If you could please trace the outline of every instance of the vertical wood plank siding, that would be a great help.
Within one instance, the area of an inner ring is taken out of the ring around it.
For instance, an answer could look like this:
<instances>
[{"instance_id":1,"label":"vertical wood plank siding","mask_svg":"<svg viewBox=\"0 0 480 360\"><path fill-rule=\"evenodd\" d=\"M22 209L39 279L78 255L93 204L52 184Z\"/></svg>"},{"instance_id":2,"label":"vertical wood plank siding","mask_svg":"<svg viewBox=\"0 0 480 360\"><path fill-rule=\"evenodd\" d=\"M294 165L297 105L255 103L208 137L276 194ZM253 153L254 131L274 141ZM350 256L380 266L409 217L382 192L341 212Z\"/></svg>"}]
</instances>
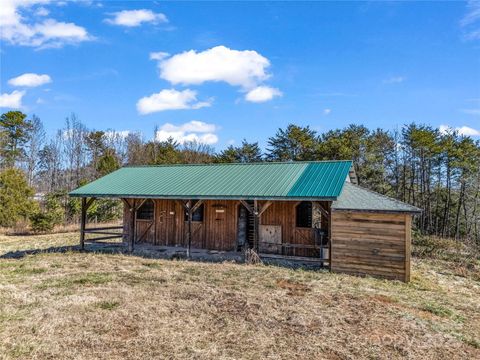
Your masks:
<instances>
[{"instance_id":1,"label":"vertical wood plank siding","mask_svg":"<svg viewBox=\"0 0 480 360\"><path fill-rule=\"evenodd\" d=\"M411 215L399 214L333 211L332 216L332 235L331 250L332 262L331 267L332 271L363 275L367 275L404 281L409 281L410 265L410 239Z\"/></svg>"},{"instance_id":2,"label":"vertical wood plank siding","mask_svg":"<svg viewBox=\"0 0 480 360\"><path fill-rule=\"evenodd\" d=\"M204 217L203 222L192 222L192 248L205 248L215 250L222 250L229 251L236 250L237 210L239 203L238 201L204 201ZM184 216L184 210L182 206L178 201L172 200L155 199L154 224L142 239L138 239L144 233L150 222L143 220L137 220L137 224L136 231L137 241L147 242L155 245L176 246L186 246L186 241L187 223ZM129 211L125 206L124 211L124 232L126 238L130 232Z\"/></svg>"},{"instance_id":3,"label":"vertical wood plank siding","mask_svg":"<svg viewBox=\"0 0 480 360\"><path fill-rule=\"evenodd\" d=\"M331 213L331 221L328 227L331 237L331 271L410 281L411 215L373 212L365 212L331 211L329 203L322 203L324 209ZM237 249L237 233L239 201L215 200L204 201L204 222L192 222L192 247L216 250L233 251ZM315 230L308 228L296 228L295 209L298 202L292 201L274 201L261 215L260 224L281 226L282 245L289 245L273 249L269 252L290 256L318 256L315 250L308 247L315 244ZM142 241L158 245L177 246L185 246L187 226L184 220L184 210L180 202L173 200L155 200L155 223L145 234L149 222L137 220L136 231L137 238L144 234ZM124 238L128 238L131 226L129 209L125 206L124 215ZM306 249L294 245L307 245ZM322 223L326 220L322 218Z\"/></svg>"}]
</instances>

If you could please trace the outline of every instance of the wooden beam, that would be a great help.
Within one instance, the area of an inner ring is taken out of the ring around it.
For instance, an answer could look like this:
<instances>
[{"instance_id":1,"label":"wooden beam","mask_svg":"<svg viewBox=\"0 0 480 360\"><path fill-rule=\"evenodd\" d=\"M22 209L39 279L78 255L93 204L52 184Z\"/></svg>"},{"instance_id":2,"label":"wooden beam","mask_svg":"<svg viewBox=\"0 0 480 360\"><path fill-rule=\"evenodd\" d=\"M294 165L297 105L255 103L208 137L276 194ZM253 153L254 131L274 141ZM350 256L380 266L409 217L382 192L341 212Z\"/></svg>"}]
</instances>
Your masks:
<instances>
[{"instance_id":1,"label":"wooden beam","mask_svg":"<svg viewBox=\"0 0 480 360\"><path fill-rule=\"evenodd\" d=\"M267 202L263 204L259 212L258 216L260 216L265 212L272 203L272 201L267 201Z\"/></svg>"},{"instance_id":2,"label":"wooden beam","mask_svg":"<svg viewBox=\"0 0 480 360\"><path fill-rule=\"evenodd\" d=\"M128 246L128 250L131 254L134 250L135 235L136 221L136 209L135 205L136 200L134 199L133 198L133 203L131 208L130 209L131 214L130 215L130 219L131 223L130 230Z\"/></svg>"},{"instance_id":3,"label":"wooden beam","mask_svg":"<svg viewBox=\"0 0 480 360\"><path fill-rule=\"evenodd\" d=\"M177 200L178 203L180 203L185 211L188 211L189 207L188 209L188 201L185 201Z\"/></svg>"},{"instance_id":4,"label":"wooden beam","mask_svg":"<svg viewBox=\"0 0 480 360\"><path fill-rule=\"evenodd\" d=\"M239 200L242 205L246 208L249 213L253 213L254 211L252 207L244 200Z\"/></svg>"},{"instance_id":5,"label":"wooden beam","mask_svg":"<svg viewBox=\"0 0 480 360\"><path fill-rule=\"evenodd\" d=\"M86 204L86 210L88 210L88 209L95 200L97 198L91 197L93 198L90 198Z\"/></svg>"},{"instance_id":6,"label":"wooden beam","mask_svg":"<svg viewBox=\"0 0 480 360\"><path fill-rule=\"evenodd\" d=\"M90 230L108 230L119 229L123 229L123 226L111 226L107 227L103 227L91 228L85 229L86 232Z\"/></svg>"},{"instance_id":7,"label":"wooden beam","mask_svg":"<svg viewBox=\"0 0 480 360\"><path fill-rule=\"evenodd\" d=\"M129 199L123 198L121 198L121 199L130 211L132 208L132 206L128 200Z\"/></svg>"},{"instance_id":8,"label":"wooden beam","mask_svg":"<svg viewBox=\"0 0 480 360\"><path fill-rule=\"evenodd\" d=\"M80 234L80 246L81 250L84 250L85 234L86 220L87 206L87 199L84 197L82 197L81 202L81 215Z\"/></svg>"},{"instance_id":9,"label":"wooden beam","mask_svg":"<svg viewBox=\"0 0 480 360\"><path fill-rule=\"evenodd\" d=\"M186 253L188 259L189 258L191 257L191 250L192 230L192 215L193 213L192 208L192 204L191 200L189 200L186 206L187 206L188 218L188 234L187 245L187 249Z\"/></svg>"},{"instance_id":10,"label":"wooden beam","mask_svg":"<svg viewBox=\"0 0 480 360\"><path fill-rule=\"evenodd\" d=\"M89 242L94 242L98 240L104 240L108 239L119 238L123 236L120 234L117 235L113 235L109 236L100 237L89 239L86 240Z\"/></svg>"},{"instance_id":11,"label":"wooden beam","mask_svg":"<svg viewBox=\"0 0 480 360\"><path fill-rule=\"evenodd\" d=\"M258 208L258 201L256 200L254 200L253 214L254 216L254 249L258 254L259 246L259 220L260 218Z\"/></svg>"},{"instance_id":12,"label":"wooden beam","mask_svg":"<svg viewBox=\"0 0 480 360\"><path fill-rule=\"evenodd\" d=\"M121 235L121 233L117 232L106 231L96 230L91 230L89 229L84 231L85 234L97 234L114 235Z\"/></svg>"},{"instance_id":13,"label":"wooden beam","mask_svg":"<svg viewBox=\"0 0 480 360\"><path fill-rule=\"evenodd\" d=\"M323 215L328 218L329 218L330 214L329 213L323 206L321 203L322 202L315 202L317 203L322 214Z\"/></svg>"},{"instance_id":14,"label":"wooden beam","mask_svg":"<svg viewBox=\"0 0 480 360\"><path fill-rule=\"evenodd\" d=\"M405 276L404 281L406 282L410 282L411 262L411 231L412 217L410 214L406 214L408 215L405 215Z\"/></svg>"},{"instance_id":15,"label":"wooden beam","mask_svg":"<svg viewBox=\"0 0 480 360\"><path fill-rule=\"evenodd\" d=\"M328 258L329 270L331 273L332 269L332 243L333 239L332 232L333 227L332 220L332 208L331 210L332 201L328 203L329 212L329 216L327 217L328 221L328 235L329 253ZM323 267L324 263L322 263Z\"/></svg>"},{"instance_id":16,"label":"wooden beam","mask_svg":"<svg viewBox=\"0 0 480 360\"><path fill-rule=\"evenodd\" d=\"M203 200L198 200L195 204L192 209L192 213L193 213L203 204Z\"/></svg>"},{"instance_id":17,"label":"wooden beam","mask_svg":"<svg viewBox=\"0 0 480 360\"><path fill-rule=\"evenodd\" d=\"M135 207L135 211L136 211L145 203L147 199L145 198L146 199L142 199L139 204L138 203ZM134 199L134 203L135 205L135 201Z\"/></svg>"}]
</instances>

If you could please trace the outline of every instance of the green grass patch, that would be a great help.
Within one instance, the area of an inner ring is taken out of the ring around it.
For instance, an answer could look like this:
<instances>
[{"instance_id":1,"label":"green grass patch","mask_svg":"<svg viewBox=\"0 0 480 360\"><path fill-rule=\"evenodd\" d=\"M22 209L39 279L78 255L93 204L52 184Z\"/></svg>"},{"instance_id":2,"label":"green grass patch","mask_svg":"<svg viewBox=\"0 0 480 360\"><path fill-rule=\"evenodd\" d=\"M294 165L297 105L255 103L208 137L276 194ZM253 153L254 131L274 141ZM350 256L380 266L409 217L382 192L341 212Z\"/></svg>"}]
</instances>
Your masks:
<instances>
[{"instance_id":1,"label":"green grass patch","mask_svg":"<svg viewBox=\"0 0 480 360\"><path fill-rule=\"evenodd\" d=\"M121 304L117 301L102 301L97 303L96 302L96 307L97 307L104 310L113 310L119 306Z\"/></svg>"},{"instance_id":2,"label":"green grass patch","mask_svg":"<svg viewBox=\"0 0 480 360\"><path fill-rule=\"evenodd\" d=\"M93 286L98 285L105 284L112 281L112 275L109 273L97 273L93 272L79 275L70 276L60 279L50 279L43 282L39 287L40 289L57 288L70 288L80 286Z\"/></svg>"},{"instance_id":3,"label":"green grass patch","mask_svg":"<svg viewBox=\"0 0 480 360\"><path fill-rule=\"evenodd\" d=\"M451 317L454 313L449 309L441 305L431 302L430 303L426 303L422 308L424 310L441 317Z\"/></svg>"},{"instance_id":4,"label":"green grass patch","mask_svg":"<svg viewBox=\"0 0 480 360\"><path fill-rule=\"evenodd\" d=\"M13 273L17 275L25 275L25 276L41 274L46 272L48 270L44 268L30 268L25 266L25 264L22 264L14 269L12 272Z\"/></svg>"}]
</instances>

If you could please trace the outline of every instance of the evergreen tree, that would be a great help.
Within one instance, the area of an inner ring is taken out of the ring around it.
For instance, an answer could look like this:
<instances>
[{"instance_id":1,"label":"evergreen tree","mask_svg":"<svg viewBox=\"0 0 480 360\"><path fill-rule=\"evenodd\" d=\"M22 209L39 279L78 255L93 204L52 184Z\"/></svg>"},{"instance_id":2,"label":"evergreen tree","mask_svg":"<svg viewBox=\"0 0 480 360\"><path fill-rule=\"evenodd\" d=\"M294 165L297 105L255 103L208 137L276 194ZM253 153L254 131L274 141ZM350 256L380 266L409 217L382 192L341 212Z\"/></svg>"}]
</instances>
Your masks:
<instances>
[{"instance_id":1,"label":"evergreen tree","mask_svg":"<svg viewBox=\"0 0 480 360\"><path fill-rule=\"evenodd\" d=\"M7 227L13 226L22 218L26 218L35 208L35 204L32 199L34 193L33 189L29 187L24 173L20 169L10 168L0 172L0 226Z\"/></svg>"},{"instance_id":2,"label":"evergreen tree","mask_svg":"<svg viewBox=\"0 0 480 360\"><path fill-rule=\"evenodd\" d=\"M241 146L237 147L231 145L221 152L217 157L217 162L229 162L242 163L259 162L263 160L263 158L258 142L253 143L249 143L244 139Z\"/></svg>"},{"instance_id":3,"label":"evergreen tree","mask_svg":"<svg viewBox=\"0 0 480 360\"><path fill-rule=\"evenodd\" d=\"M32 130L32 123L28 120L26 120L27 115L19 111L10 111L0 116L0 142L1 146L0 151L2 165L5 167L13 167L17 161L24 157L25 153L25 149L24 147L30 137L30 133Z\"/></svg>"},{"instance_id":4,"label":"evergreen tree","mask_svg":"<svg viewBox=\"0 0 480 360\"><path fill-rule=\"evenodd\" d=\"M300 161L315 160L315 155L318 142L316 132L308 127L301 127L290 123L285 130L280 128L274 137L269 138L267 152L267 159L271 161Z\"/></svg>"}]
</instances>

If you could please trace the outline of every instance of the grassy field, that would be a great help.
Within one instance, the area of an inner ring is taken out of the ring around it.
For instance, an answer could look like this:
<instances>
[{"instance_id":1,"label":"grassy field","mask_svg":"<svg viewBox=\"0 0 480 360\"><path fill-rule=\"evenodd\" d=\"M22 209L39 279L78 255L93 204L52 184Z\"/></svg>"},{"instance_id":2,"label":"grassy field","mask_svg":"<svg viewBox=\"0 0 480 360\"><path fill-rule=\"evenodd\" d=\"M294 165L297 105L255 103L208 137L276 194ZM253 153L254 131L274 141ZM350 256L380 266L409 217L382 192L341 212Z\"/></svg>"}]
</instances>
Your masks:
<instances>
[{"instance_id":1,"label":"grassy field","mask_svg":"<svg viewBox=\"0 0 480 360\"><path fill-rule=\"evenodd\" d=\"M59 249L77 243L77 233L24 237L0 236L0 358L49 359L145 359L152 358L209 359L289 359L428 358L469 359L480 358L480 285L477 266L461 269L444 260L413 259L412 282L408 284L315 271L294 270L272 266L257 266L228 263L216 264L182 261L157 260L119 254L83 253L77 251L28 253L22 251L38 249Z\"/></svg>"}]
</instances>

